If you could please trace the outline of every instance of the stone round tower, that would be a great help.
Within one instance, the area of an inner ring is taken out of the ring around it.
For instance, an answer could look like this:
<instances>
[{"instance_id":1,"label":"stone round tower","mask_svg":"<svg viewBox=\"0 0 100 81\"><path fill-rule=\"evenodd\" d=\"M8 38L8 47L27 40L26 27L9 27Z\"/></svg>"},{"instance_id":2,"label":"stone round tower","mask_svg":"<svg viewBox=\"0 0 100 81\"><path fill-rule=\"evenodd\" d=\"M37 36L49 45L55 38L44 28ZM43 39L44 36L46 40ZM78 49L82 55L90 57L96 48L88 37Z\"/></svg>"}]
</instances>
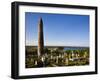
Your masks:
<instances>
[{"instance_id":1,"label":"stone round tower","mask_svg":"<svg viewBox=\"0 0 100 81\"><path fill-rule=\"evenodd\" d=\"M38 25L38 56L39 58L42 54L43 56L44 50L43 52L44 48L44 43L43 30L43 22L41 17L40 17Z\"/></svg>"}]
</instances>

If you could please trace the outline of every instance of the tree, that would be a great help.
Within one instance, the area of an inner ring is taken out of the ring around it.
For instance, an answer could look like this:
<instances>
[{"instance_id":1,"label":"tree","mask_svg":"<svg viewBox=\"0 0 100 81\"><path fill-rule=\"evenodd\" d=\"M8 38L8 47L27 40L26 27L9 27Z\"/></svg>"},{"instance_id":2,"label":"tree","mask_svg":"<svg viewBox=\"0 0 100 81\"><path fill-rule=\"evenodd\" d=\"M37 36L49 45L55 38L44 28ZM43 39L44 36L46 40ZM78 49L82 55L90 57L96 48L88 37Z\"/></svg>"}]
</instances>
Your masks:
<instances>
[{"instance_id":1,"label":"tree","mask_svg":"<svg viewBox=\"0 0 100 81\"><path fill-rule=\"evenodd\" d=\"M50 54L50 50L46 47L45 49L44 47L44 53Z\"/></svg>"},{"instance_id":2,"label":"tree","mask_svg":"<svg viewBox=\"0 0 100 81\"><path fill-rule=\"evenodd\" d=\"M69 50L64 51L67 53L68 57L69 60L71 58L71 54L72 52L73 51Z\"/></svg>"}]
</instances>

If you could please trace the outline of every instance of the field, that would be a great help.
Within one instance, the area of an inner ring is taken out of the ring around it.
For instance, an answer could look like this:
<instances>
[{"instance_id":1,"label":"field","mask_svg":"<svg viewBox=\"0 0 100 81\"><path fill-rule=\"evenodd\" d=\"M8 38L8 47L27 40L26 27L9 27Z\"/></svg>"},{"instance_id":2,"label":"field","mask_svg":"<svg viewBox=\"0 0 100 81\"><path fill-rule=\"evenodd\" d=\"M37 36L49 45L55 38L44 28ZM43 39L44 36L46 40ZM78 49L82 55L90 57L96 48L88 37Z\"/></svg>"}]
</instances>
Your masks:
<instances>
[{"instance_id":1,"label":"field","mask_svg":"<svg viewBox=\"0 0 100 81\"><path fill-rule=\"evenodd\" d=\"M25 56L26 56L25 59L25 67L28 68L32 68L47 67L58 67L67 66L65 67L70 66L76 66L89 65L89 47L69 47L65 46L67 47L63 46L45 46L44 49L44 54L43 54L39 57L38 58L37 50L37 46L26 46L26 47L25 51L26 49Z\"/></svg>"}]
</instances>

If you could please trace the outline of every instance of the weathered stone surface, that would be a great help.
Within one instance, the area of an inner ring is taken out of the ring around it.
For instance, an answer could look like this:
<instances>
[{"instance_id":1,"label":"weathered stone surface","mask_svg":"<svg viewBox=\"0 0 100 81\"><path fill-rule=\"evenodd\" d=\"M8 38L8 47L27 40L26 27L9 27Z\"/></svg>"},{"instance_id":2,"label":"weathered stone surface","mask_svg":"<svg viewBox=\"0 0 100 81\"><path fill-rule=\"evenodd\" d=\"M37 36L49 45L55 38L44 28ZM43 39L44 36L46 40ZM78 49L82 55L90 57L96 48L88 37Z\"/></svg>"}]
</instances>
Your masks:
<instances>
[{"instance_id":1,"label":"weathered stone surface","mask_svg":"<svg viewBox=\"0 0 100 81\"><path fill-rule=\"evenodd\" d=\"M43 55L44 43L43 30L43 23L42 18L39 19L38 28L38 56L39 56Z\"/></svg>"}]
</instances>

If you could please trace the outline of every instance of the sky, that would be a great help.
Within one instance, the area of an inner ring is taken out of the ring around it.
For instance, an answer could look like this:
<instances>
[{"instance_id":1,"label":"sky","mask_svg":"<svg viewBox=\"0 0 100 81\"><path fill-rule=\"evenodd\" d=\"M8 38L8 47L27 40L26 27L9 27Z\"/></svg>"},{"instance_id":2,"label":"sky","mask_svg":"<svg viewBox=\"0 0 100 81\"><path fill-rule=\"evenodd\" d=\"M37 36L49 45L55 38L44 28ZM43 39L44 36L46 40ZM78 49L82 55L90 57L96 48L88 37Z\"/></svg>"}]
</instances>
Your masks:
<instances>
[{"instance_id":1,"label":"sky","mask_svg":"<svg viewBox=\"0 0 100 81\"><path fill-rule=\"evenodd\" d=\"M44 45L47 46L89 46L89 15L83 15L67 14L59 14L43 13L37 13L29 12L25 12L25 36L26 45L29 45L34 46L38 45L38 28L39 18L41 17L43 21L43 25L44 41Z\"/></svg>"}]
</instances>

